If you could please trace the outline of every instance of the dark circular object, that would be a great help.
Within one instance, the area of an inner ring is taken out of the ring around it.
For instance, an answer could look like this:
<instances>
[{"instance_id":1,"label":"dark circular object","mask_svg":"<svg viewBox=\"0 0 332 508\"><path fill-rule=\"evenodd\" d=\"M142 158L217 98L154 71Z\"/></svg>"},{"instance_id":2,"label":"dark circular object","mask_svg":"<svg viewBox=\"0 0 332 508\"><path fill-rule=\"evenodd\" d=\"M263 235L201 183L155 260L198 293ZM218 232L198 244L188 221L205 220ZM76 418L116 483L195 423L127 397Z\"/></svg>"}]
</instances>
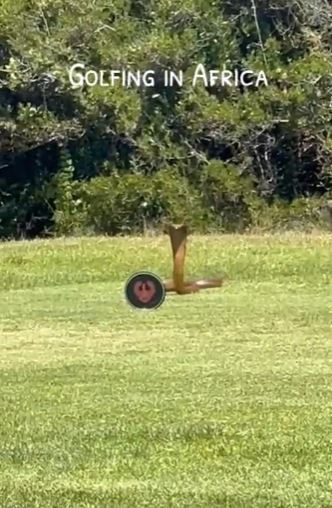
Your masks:
<instances>
[{"instance_id":1,"label":"dark circular object","mask_svg":"<svg viewBox=\"0 0 332 508\"><path fill-rule=\"evenodd\" d=\"M130 277L126 283L125 290L125 295L127 300L130 305L138 309L147 309L151 310L160 307L164 301L166 293L164 284L160 278L154 274L149 272L137 272Z\"/></svg>"}]
</instances>

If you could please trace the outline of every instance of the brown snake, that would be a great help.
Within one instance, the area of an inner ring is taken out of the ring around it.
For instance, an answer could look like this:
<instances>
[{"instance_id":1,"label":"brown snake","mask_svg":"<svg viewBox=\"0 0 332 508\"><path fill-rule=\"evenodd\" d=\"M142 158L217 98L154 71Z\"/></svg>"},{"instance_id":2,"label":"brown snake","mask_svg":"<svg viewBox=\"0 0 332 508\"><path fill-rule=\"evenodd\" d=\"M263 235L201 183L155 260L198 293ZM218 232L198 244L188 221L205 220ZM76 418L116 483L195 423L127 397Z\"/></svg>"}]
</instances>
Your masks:
<instances>
[{"instance_id":1,"label":"brown snake","mask_svg":"<svg viewBox=\"0 0 332 508\"><path fill-rule=\"evenodd\" d=\"M186 225L181 225L179 226L169 226L167 231L170 237L171 241L173 260L173 279L163 281L167 293L168 292L175 292L182 295L197 292L203 289L214 288L221 287L225 279L219 278L203 279L195 281L184 281L184 267L186 252L186 247L188 231Z\"/></svg>"}]
</instances>

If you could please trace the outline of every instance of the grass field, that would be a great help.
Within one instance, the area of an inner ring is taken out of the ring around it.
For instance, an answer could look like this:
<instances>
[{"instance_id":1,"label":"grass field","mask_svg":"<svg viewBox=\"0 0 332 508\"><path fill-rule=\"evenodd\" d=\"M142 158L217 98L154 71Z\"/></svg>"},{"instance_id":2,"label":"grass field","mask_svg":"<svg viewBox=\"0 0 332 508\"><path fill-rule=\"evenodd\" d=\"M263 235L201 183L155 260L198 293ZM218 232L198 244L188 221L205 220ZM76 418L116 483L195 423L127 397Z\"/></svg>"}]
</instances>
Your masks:
<instances>
[{"instance_id":1,"label":"grass field","mask_svg":"<svg viewBox=\"0 0 332 508\"><path fill-rule=\"evenodd\" d=\"M5 508L140 507L332 508L332 235L284 235L278 236L230 236L190 238L187 275L212 276L226 270L230 281L224 288L187 296L168 296L163 306L155 312L135 311L128 306L123 295L124 281L133 271L147 268L166 278L171 272L170 250L167 237L131 239L77 239L0 244L0 377L1 389L0 506Z\"/></svg>"}]
</instances>

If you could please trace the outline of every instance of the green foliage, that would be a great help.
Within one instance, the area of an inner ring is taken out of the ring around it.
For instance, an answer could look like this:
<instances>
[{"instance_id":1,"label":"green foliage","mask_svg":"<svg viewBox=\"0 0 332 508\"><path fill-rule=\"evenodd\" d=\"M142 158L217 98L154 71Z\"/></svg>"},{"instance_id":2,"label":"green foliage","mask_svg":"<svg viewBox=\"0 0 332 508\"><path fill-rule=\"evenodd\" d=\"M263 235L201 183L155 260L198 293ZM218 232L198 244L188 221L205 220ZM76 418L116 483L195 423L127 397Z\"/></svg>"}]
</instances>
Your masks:
<instances>
[{"instance_id":1,"label":"green foliage","mask_svg":"<svg viewBox=\"0 0 332 508\"><path fill-rule=\"evenodd\" d=\"M59 171L55 176L49 186L49 191L53 190L55 213L54 211L55 230L57 234L62 235L73 234L79 231L82 219L82 211L80 207L80 200L75 200L74 193L78 183L73 181L74 173L74 168L68 151L63 150L60 157L59 166Z\"/></svg>"},{"instance_id":2,"label":"green foliage","mask_svg":"<svg viewBox=\"0 0 332 508\"><path fill-rule=\"evenodd\" d=\"M143 224L155 226L165 218L186 218L195 228L243 231L254 223L255 210L280 200L290 203L294 200L327 194L332 191L332 133L331 112L332 78L331 33L332 7L322 0L311 3L306 0L274 0L256 3L256 13L251 0L184 0L180 5L174 0L135 2L99 0L88 2L60 0L2 0L0 20L0 236L17 236L17 231L25 232L31 216L40 215L40 227L34 230L34 235L51 230L64 234L88 222L97 230L114 232L142 230ZM154 70L157 78L155 86L137 89L119 86L71 88L68 75L69 66L83 61L88 69L109 69ZM192 86L191 79L197 63L203 63L207 69L250 69L266 71L269 86L251 89ZM165 69L184 70L184 87L164 87L160 79ZM91 205L90 191L111 201L112 219L106 219L108 204ZM113 190L92 189L98 181L88 180L110 175ZM48 196L49 184L57 173L58 196L55 203ZM71 171L66 173L59 155L66 148ZM140 196L148 193L146 209L142 209ZM126 206L115 193L130 201ZM79 200L89 203L88 213ZM143 175L154 176L148 184ZM180 199L173 197L178 186ZM83 199L75 196L84 189ZM91 215L93 209L97 215L94 221Z\"/></svg>"},{"instance_id":3,"label":"green foliage","mask_svg":"<svg viewBox=\"0 0 332 508\"><path fill-rule=\"evenodd\" d=\"M241 176L238 170L235 166L217 161L211 161L206 168L202 176L202 188L205 204L209 209L214 219L214 226L220 230L226 232L233 231L242 232L248 228L252 223L251 208L257 199L253 184L250 178Z\"/></svg>"},{"instance_id":4,"label":"green foliage","mask_svg":"<svg viewBox=\"0 0 332 508\"><path fill-rule=\"evenodd\" d=\"M275 200L270 206L259 200L258 205L252 212L253 222L253 228L257 228L260 232L262 230L269 231L280 231L292 229L294 230L308 232L318 229L328 230L328 222L321 213L321 209L326 200L319 197L306 198L302 197L294 200L291 204L281 200Z\"/></svg>"},{"instance_id":5,"label":"green foliage","mask_svg":"<svg viewBox=\"0 0 332 508\"><path fill-rule=\"evenodd\" d=\"M91 231L110 235L134 233L156 228L162 223L169 221L180 222L184 221L195 228L199 228L204 222L204 209L198 192L189 186L188 181L172 169L166 169L153 176L149 176L139 173L120 175L116 172L108 176L97 177L78 186L72 199L81 206L85 213L80 215L82 232ZM72 210L67 208L67 202L65 198L61 211L61 216L65 221L67 231L72 231L73 224L72 220L73 216ZM75 218L79 215L76 209Z\"/></svg>"}]
</instances>

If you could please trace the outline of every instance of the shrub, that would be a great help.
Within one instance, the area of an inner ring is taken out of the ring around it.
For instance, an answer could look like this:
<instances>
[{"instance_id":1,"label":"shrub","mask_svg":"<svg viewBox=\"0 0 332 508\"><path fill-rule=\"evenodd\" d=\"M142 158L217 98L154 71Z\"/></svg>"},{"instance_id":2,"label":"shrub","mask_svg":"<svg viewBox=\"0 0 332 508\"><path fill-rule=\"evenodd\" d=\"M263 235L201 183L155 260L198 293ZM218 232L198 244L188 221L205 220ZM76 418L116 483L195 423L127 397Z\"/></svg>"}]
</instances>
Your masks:
<instances>
[{"instance_id":1,"label":"shrub","mask_svg":"<svg viewBox=\"0 0 332 508\"><path fill-rule=\"evenodd\" d=\"M169 221L176 222L185 222L195 229L200 228L205 217L199 192L190 186L186 179L182 177L173 169L164 169L152 176L148 176L140 173L119 174L115 172L108 176L95 177L89 181L80 183L72 194L72 202L80 204L81 210L80 216L82 232L91 231L98 234L106 234L110 235L140 233L147 229L159 227L161 223ZM72 224L71 213L65 213L69 209L64 199L65 209L57 210L62 218L62 232L67 219L67 233Z\"/></svg>"},{"instance_id":2,"label":"shrub","mask_svg":"<svg viewBox=\"0 0 332 508\"><path fill-rule=\"evenodd\" d=\"M320 211L327 199L320 197L313 197L307 198L301 197L290 203L280 200L275 200L271 205L267 205L265 202L261 201L254 216L253 225L259 230L264 230L268 231L275 230L287 230L310 231L314 229L326 229L327 225Z\"/></svg>"},{"instance_id":3,"label":"shrub","mask_svg":"<svg viewBox=\"0 0 332 508\"><path fill-rule=\"evenodd\" d=\"M110 176L99 176L87 181L74 181L71 167L68 161L52 183L56 185L55 214L56 230L58 234L104 234L108 235L129 234L138 234L148 230L159 230L166 222L179 223L186 223L193 232L243 232L250 229L263 230L276 230L293 229L308 230L326 225L319 212L319 208L323 203L323 198L299 198L290 204L277 199L270 205L257 196L252 179L241 175L235 166L217 161L212 161L203 169L200 180L195 186L191 183L174 168L165 168L152 175L147 175L141 172L122 174L113 171Z\"/></svg>"},{"instance_id":4,"label":"shrub","mask_svg":"<svg viewBox=\"0 0 332 508\"><path fill-rule=\"evenodd\" d=\"M237 168L233 165L216 161L211 161L203 172L201 179L201 187L204 204L209 210L213 218L213 223L215 227L224 232L241 232L250 227L252 220L251 208L257 200L256 194L252 180L247 177L241 176Z\"/></svg>"}]
</instances>

